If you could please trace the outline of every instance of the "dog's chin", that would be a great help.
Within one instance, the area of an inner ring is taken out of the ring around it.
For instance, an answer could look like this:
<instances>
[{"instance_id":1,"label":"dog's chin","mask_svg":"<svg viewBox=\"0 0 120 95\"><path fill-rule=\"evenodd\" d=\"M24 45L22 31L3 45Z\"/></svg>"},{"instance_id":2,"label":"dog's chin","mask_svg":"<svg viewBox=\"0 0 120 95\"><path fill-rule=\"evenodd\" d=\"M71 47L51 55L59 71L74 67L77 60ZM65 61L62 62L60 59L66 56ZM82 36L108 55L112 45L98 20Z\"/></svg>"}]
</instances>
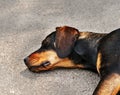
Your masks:
<instances>
[{"instance_id":1,"label":"dog's chin","mask_svg":"<svg viewBox=\"0 0 120 95\"><path fill-rule=\"evenodd\" d=\"M32 66L28 68L31 72L36 73L45 72L46 71L50 71L51 68L45 67L35 67L33 66L32 68Z\"/></svg>"}]
</instances>

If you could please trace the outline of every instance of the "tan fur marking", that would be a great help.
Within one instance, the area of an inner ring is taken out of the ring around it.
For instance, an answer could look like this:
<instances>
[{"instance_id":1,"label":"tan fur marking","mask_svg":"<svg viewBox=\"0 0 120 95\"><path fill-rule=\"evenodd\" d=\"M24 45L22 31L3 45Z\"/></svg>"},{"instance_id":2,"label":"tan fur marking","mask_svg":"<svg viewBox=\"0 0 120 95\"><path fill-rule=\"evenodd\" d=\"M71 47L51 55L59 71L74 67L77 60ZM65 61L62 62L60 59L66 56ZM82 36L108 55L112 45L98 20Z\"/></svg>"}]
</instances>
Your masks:
<instances>
[{"instance_id":1,"label":"tan fur marking","mask_svg":"<svg viewBox=\"0 0 120 95\"><path fill-rule=\"evenodd\" d=\"M112 95L116 95L120 90L120 83L118 83L118 87L117 85L112 94Z\"/></svg>"},{"instance_id":2,"label":"tan fur marking","mask_svg":"<svg viewBox=\"0 0 120 95\"><path fill-rule=\"evenodd\" d=\"M31 66L37 66L41 64L46 61L50 61L52 65L53 64L56 63L61 60L57 55L56 52L55 52L51 50L52 51L47 51L39 53L32 54L29 58L29 62Z\"/></svg>"},{"instance_id":3,"label":"tan fur marking","mask_svg":"<svg viewBox=\"0 0 120 95\"><path fill-rule=\"evenodd\" d=\"M79 39L83 39L88 37L89 36L89 32L80 32L80 34Z\"/></svg>"},{"instance_id":4,"label":"tan fur marking","mask_svg":"<svg viewBox=\"0 0 120 95\"><path fill-rule=\"evenodd\" d=\"M97 93L93 95L116 95L120 90L120 75L118 74L113 73L113 74L110 75L105 79L100 83L102 84L99 84L99 88L97 92L95 92Z\"/></svg>"},{"instance_id":5,"label":"tan fur marking","mask_svg":"<svg viewBox=\"0 0 120 95\"><path fill-rule=\"evenodd\" d=\"M40 71L53 69L61 67L66 68L84 68L84 66L79 64L75 64L68 58L64 58L62 59L58 57L55 51L52 50L50 51L41 52L40 54L38 53L37 53L30 55L29 62L30 66L38 66L44 62L46 61L50 61L48 62L52 63L44 68L43 67L33 68L32 71L36 71L36 72Z\"/></svg>"},{"instance_id":6,"label":"tan fur marking","mask_svg":"<svg viewBox=\"0 0 120 95\"><path fill-rule=\"evenodd\" d=\"M74 64L72 61L67 58L63 59L63 60L59 62L54 65L55 67L59 67L70 68L84 68L84 66L79 64L79 65Z\"/></svg>"},{"instance_id":7,"label":"tan fur marking","mask_svg":"<svg viewBox=\"0 0 120 95\"><path fill-rule=\"evenodd\" d=\"M98 53L97 60L96 66L97 64L97 70L100 75L101 62L102 55L99 51Z\"/></svg>"}]
</instances>

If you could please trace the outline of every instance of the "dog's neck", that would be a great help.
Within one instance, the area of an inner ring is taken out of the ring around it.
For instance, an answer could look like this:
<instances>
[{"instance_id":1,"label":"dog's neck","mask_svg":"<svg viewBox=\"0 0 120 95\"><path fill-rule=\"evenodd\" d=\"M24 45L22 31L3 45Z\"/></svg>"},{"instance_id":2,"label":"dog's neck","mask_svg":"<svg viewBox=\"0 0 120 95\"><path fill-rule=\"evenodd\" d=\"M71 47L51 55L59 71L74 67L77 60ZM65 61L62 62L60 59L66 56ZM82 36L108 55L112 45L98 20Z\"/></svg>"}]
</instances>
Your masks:
<instances>
[{"instance_id":1,"label":"dog's neck","mask_svg":"<svg viewBox=\"0 0 120 95\"><path fill-rule=\"evenodd\" d=\"M93 32L83 31L84 32L80 32L79 40L80 39L94 39L92 40L97 39L101 38L107 34L108 33L97 33Z\"/></svg>"},{"instance_id":2,"label":"dog's neck","mask_svg":"<svg viewBox=\"0 0 120 95\"><path fill-rule=\"evenodd\" d=\"M103 37L107 34L102 33L104 34L100 33L86 32L80 32L80 35L78 41L77 41L75 46L74 49L74 54L70 54L75 56L71 56L71 57L75 63L80 64L78 63L82 64L81 63L88 65L88 68L91 67L92 64L93 66L94 67L89 69L96 69L96 62L97 52L97 48L99 45L100 38L101 40L102 38Z\"/></svg>"}]
</instances>

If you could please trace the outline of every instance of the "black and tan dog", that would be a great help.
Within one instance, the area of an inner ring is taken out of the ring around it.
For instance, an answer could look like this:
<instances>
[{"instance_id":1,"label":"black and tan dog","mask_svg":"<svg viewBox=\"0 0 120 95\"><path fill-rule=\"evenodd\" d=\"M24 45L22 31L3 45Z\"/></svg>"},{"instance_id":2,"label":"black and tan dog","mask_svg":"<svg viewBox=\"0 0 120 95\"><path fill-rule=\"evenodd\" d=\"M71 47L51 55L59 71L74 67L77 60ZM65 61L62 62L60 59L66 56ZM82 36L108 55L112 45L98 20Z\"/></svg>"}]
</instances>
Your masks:
<instances>
[{"instance_id":1,"label":"black and tan dog","mask_svg":"<svg viewBox=\"0 0 120 95\"><path fill-rule=\"evenodd\" d=\"M89 32L80 32L76 29L72 27L65 26L61 27L57 27L55 32L53 32L45 38L42 43L41 48L36 51L23 60L25 61L25 63L31 72L39 72L53 69L62 67L63 68L80 68L94 71L99 73L101 77L101 80L96 89L93 95L120 95L120 29L114 31L108 34L104 34Z\"/></svg>"}]
</instances>

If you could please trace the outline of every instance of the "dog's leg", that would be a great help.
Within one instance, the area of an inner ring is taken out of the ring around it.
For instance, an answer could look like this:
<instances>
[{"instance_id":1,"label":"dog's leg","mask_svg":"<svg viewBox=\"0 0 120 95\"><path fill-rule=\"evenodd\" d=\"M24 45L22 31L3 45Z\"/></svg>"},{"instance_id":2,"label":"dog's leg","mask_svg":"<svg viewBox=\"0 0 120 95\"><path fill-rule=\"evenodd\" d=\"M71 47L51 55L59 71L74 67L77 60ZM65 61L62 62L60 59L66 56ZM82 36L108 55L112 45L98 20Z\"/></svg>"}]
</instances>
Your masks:
<instances>
[{"instance_id":1,"label":"dog's leg","mask_svg":"<svg viewBox=\"0 0 120 95\"><path fill-rule=\"evenodd\" d=\"M107 76L102 78L99 83L93 94L94 95L120 95L119 92L120 94L120 75L118 74L112 73L114 74L111 74Z\"/></svg>"}]
</instances>

